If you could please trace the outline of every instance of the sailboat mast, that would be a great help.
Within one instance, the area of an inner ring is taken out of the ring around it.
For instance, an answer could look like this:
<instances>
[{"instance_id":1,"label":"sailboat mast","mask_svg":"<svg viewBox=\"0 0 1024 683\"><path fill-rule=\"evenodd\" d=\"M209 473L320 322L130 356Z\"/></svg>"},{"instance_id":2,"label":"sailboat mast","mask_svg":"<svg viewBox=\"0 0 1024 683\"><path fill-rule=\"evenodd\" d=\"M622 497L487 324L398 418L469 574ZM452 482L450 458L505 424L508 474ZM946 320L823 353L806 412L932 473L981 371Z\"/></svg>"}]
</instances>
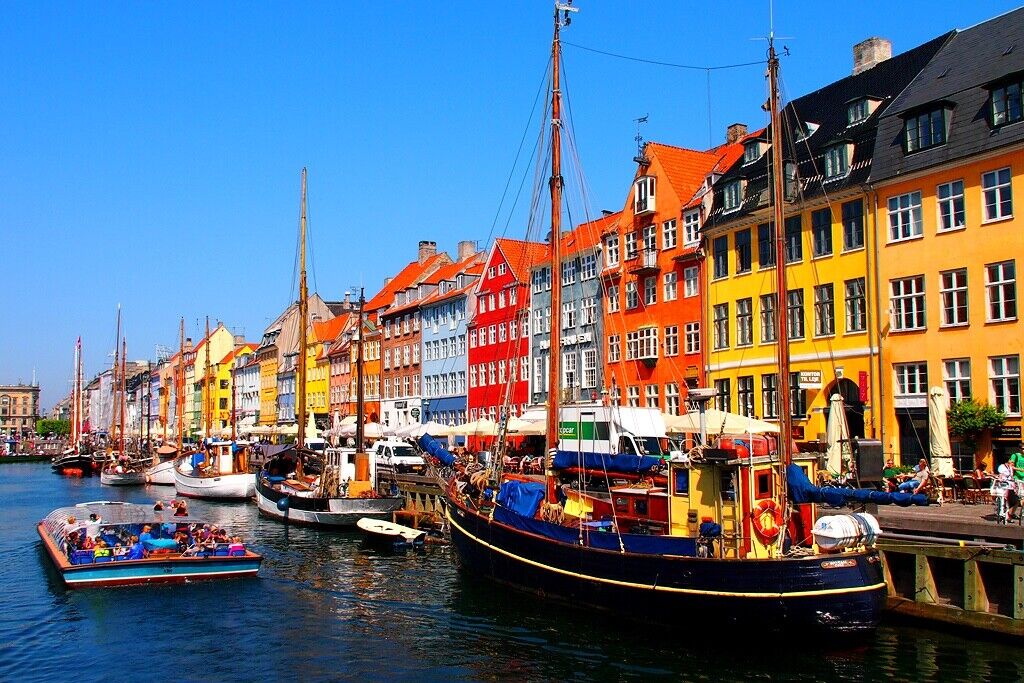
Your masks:
<instances>
[{"instance_id":1,"label":"sailboat mast","mask_svg":"<svg viewBox=\"0 0 1024 683\"><path fill-rule=\"evenodd\" d=\"M550 335L548 379L548 407L546 419L547 450L557 449L559 442L560 389L561 274L561 217L563 181L561 173L561 140L560 53L560 29L563 23L568 24L570 11L576 11L569 6L555 3L554 30L552 46L551 139L551 175L549 181L551 201L551 235L550 239L551 255L550 263L551 273L551 305L552 317ZM546 468L548 479L551 471Z\"/></svg>"},{"instance_id":2,"label":"sailboat mast","mask_svg":"<svg viewBox=\"0 0 1024 683\"><path fill-rule=\"evenodd\" d=\"M183 447L183 402L184 398L183 394L184 388L184 318L182 317L180 321L180 344L175 382L177 388L175 396L175 417L177 432L177 450L180 455Z\"/></svg>"},{"instance_id":3,"label":"sailboat mast","mask_svg":"<svg viewBox=\"0 0 1024 683\"><path fill-rule=\"evenodd\" d=\"M111 419L108 437L108 441L112 447L115 430L117 426L117 402L119 352L120 340L121 312L120 305L118 305L115 341L115 352L112 370L111 391Z\"/></svg>"},{"instance_id":4,"label":"sailboat mast","mask_svg":"<svg viewBox=\"0 0 1024 683\"><path fill-rule=\"evenodd\" d=\"M210 375L210 342L209 316L206 316L205 327L204 380L203 384L205 391L203 405L205 437L209 440L212 436L212 389Z\"/></svg>"},{"instance_id":5,"label":"sailboat mast","mask_svg":"<svg viewBox=\"0 0 1024 683\"><path fill-rule=\"evenodd\" d=\"M81 443L84 432L84 410L83 397L84 393L83 384L82 353L81 340L79 336L78 346L77 373L77 382L78 386L76 395L78 417L77 421L78 425L78 430L76 436L76 449L80 448Z\"/></svg>"},{"instance_id":6,"label":"sailboat mast","mask_svg":"<svg viewBox=\"0 0 1024 683\"><path fill-rule=\"evenodd\" d=\"M779 376L777 382L777 391L779 399L780 453L783 468L791 462L791 450L792 432L791 428L790 363L788 327L786 323L787 301L784 212L783 139L778 83L779 60L774 48L773 37L769 36L768 70L770 93L769 103L770 115L772 163L772 203L775 232L776 284L777 297L775 313L776 334L778 353Z\"/></svg>"},{"instance_id":7,"label":"sailboat mast","mask_svg":"<svg viewBox=\"0 0 1024 683\"><path fill-rule=\"evenodd\" d=\"M360 290L358 316L354 340L356 347L356 376L357 380L356 389L356 450L362 452L364 440L364 376L363 353L363 334L364 330L363 320L365 300L363 286Z\"/></svg>"},{"instance_id":8,"label":"sailboat mast","mask_svg":"<svg viewBox=\"0 0 1024 683\"><path fill-rule=\"evenodd\" d=\"M127 406L126 391L126 339L122 339L120 390L120 452L123 456L126 452L126 442L125 438L126 434L126 410Z\"/></svg>"},{"instance_id":9,"label":"sailboat mast","mask_svg":"<svg viewBox=\"0 0 1024 683\"><path fill-rule=\"evenodd\" d=\"M236 439L236 391L237 379L236 374L237 364L234 364L235 357L232 359L234 366L229 368L229 372L231 376L231 400L230 415L231 437L233 443Z\"/></svg>"},{"instance_id":10,"label":"sailboat mast","mask_svg":"<svg viewBox=\"0 0 1024 683\"><path fill-rule=\"evenodd\" d=\"M306 261L306 237L307 217L306 212L307 170L302 168L300 234L300 268L298 309L299 315L299 343L297 365L297 389L296 393L297 413L297 423L296 448L302 449L304 442L304 433L306 422L306 356L308 313Z\"/></svg>"}]
</instances>

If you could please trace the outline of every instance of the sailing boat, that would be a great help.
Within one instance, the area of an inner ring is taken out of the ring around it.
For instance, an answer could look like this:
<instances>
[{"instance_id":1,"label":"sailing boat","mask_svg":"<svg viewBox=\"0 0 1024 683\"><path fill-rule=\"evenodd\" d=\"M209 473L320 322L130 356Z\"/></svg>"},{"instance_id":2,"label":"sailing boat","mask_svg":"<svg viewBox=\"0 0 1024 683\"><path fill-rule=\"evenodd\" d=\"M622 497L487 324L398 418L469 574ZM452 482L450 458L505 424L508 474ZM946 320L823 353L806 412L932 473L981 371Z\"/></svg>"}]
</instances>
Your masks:
<instances>
[{"instance_id":1,"label":"sailing boat","mask_svg":"<svg viewBox=\"0 0 1024 683\"><path fill-rule=\"evenodd\" d=\"M155 451L157 462L146 471L147 482L151 484L173 486L175 482L174 473L177 458L181 452L182 444L182 405L183 401L182 390L183 385L184 327L184 318L180 322L180 347L174 381L177 388L175 392L175 425L177 432L177 448L167 443L166 419L164 423L163 443ZM178 382L180 376L182 382Z\"/></svg>"},{"instance_id":2,"label":"sailing boat","mask_svg":"<svg viewBox=\"0 0 1024 683\"><path fill-rule=\"evenodd\" d=\"M112 421L110 433L110 445L109 458L102 468L100 478L101 484L115 486L128 486L146 484L146 475L145 468L149 463L137 458L132 460L127 452L126 431L126 387L127 353L126 340L121 339L120 370L118 374L118 352L115 347L114 373L112 401ZM118 449L113 451L115 426L118 434ZM120 338L120 309L118 319L118 335Z\"/></svg>"},{"instance_id":3,"label":"sailing boat","mask_svg":"<svg viewBox=\"0 0 1024 683\"><path fill-rule=\"evenodd\" d=\"M51 467L54 472L60 474L91 475L93 468L93 460L84 442L84 413L83 392L82 351L81 336L75 344L74 363L74 375L71 399L71 427L67 449L54 458Z\"/></svg>"},{"instance_id":4,"label":"sailing boat","mask_svg":"<svg viewBox=\"0 0 1024 683\"><path fill-rule=\"evenodd\" d=\"M354 527L360 518L385 518L403 506L405 500L399 495L381 496L375 488L372 460L367 454L346 449L327 449L325 454L327 461L317 476L305 475L303 469L310 452L306 448L306 373L308 318L308 298L305 257L306 245L306 169L303 168L300 228L300 267L298 313L298 327L299 331L296 399L298 428L295 447L268 461L256 476L256 499L261 514L284 521L321 527ZM355 337L357 380L357 444L363 444L364 395L363 380L363 350L362 346L364 293L361 289Z\"/></svg>"},{"instance_id":5,"label":"sailing boat","mask_svg":"<svg viewBox=\"0 0 1024 683\"><path fill-rule=\"evenodd\" d=\"M214 382L211 372L210 355L212 342L207 317L204 376L202 398L202 414L204 421L204 443L202 451L183 455L175 461L174 482L177 493L183 497L222 500L247 500L253 497L254 490L253 475L248 472L248 452L246 447L231 441L212 439L213 394ZM180 431L179 427L179 449L180 445Z\"/></svg>"},{"instance_id":6,"label":"sailing boat","mask_svg":"<svg viewBox=\"0 0 1024 683\"><path fill-rule=\"evenodd\" d=\"M813 472L814 461L793 462L789 424L783 423L780 459L767 455L738 457L736 451L700 448L669 459L667 486L637 492L615 491L601 509L599 497L574 496L554 487L552 462L548 461L544 482L502 476L499 471L451 475L446 482L445 514L454 548L465 569L515 587L595 608L614 610L648 622L694 625L706 634L735 637L735 626L750 628L748 634L781 631L864 632L875 628L887 593L878 553L871 547L878 524L868 515L841 516L817 542L799 548L788 539L806 537L789 531L796 524L813 525L815 506L800 501L799 492L810 486L801 464ZM561 434L599 433L607 424L577 424L579 410L559 411L560 277L552 277L550 366L546 437L548 450L556 459L597 460L611 465L609 456L582 450L582 441L571 444ZM556 3L552 62L551 121L551 273L560 273L559 239L561 214L559 33L573 7ZM770 104L773 136L780 132L777 55L769 38ZM782 145L773 145L774 223L782 226ZM776 311L781 377L788 377L785 328ZM641 521L652 516L656 504L666 508L666 525L656 532ZM445 465L455 465L455 459L436 443L424 438L421 443ZM776 230L777 263L784 264L782 230ZM745 492L764 483L766 495L759 499ZM785 291L785 267L777 267L780 291ZM723 529L743 542L726 546ZM645 457L617 455L635 458L642 469ZM757 531L747 536L742 530L751 526ZM850 529L844 534L833 533L839 527ZM780 415L791 414L784 403Z\"/></svg>"}]
</instances>

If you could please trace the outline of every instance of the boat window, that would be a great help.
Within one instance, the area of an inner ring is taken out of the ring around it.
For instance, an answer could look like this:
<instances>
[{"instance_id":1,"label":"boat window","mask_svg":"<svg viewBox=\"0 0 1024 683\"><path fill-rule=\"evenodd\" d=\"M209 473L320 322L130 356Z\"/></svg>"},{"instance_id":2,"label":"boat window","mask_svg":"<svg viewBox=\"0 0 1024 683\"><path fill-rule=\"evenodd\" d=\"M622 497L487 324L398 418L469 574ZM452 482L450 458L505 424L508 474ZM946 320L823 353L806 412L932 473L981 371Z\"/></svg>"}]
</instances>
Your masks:
<instances>
[{"instance_id":1,"label":"boat window","mask_svg":"<svg viewBox=\"0 0 1024 683\"><path fill-rule=\"evenodd\" d=\"M651 437L636 437L642 455L657 456L667 455L669 452L668 438Z\"/></svg>"},{"instance_id":2,"label":"boat window","mask_svg":"<svg viewBox=\"0 0 1024 683\"><path fill-rule=\"evenodd\" d=\"M617 512L624 512L628 511L628 499L624 497L615 497L615 507Z\"/></svg>"},{"instance_id":3,"label":"boat window","mask_svg":"<svg viewBox=\"0 0 1024 683\"><path fill-rule=\"evenodd\" d=\"M674 469L674 493L678 496L688 496L689 486L689 472L688 468L678 467Z\"/></svg>"},{"instance_id":4,"label":"boat window","mask_svg":"<svg viewBox=\"0 0 1024 683\"><path fill-rule=\"evenodd\" d=\"M733 502L736 500L735 487L735 469L726 469L721 471L720 477L720 483L721 497L723 502Z\"/></svg>"},{"instance_id":5,"label":"boat window","mask_svg":"<svg viewBox=\"0 0 1024 683\"><path fill-rule=\"evenodd\" d=\"M648 514L648 501L645 499L639 498L634 500L634 513L637 515L644 515Z\"/></svg>"},{"instance_id":6,"label":"boat window","mask_svg":"<svg viewBox=\"0 0 1024 683\"><path fill-rule=\"evenodd\" d=\"M636 455L636 451L632 437L624 435L619 438L619 451L621 454Z\"/></svg>"},{"instance_id":7,"label":"boat window","mask_svg":"<svg viewBox=\"0 0 1024 683\"><path fill-rule=\"evenodd\" d=\"M771 471L763 471L757 473L755 482L756 498L760 499L767 498L772 496L772 475Z\"/></svg>"}]
</instances>

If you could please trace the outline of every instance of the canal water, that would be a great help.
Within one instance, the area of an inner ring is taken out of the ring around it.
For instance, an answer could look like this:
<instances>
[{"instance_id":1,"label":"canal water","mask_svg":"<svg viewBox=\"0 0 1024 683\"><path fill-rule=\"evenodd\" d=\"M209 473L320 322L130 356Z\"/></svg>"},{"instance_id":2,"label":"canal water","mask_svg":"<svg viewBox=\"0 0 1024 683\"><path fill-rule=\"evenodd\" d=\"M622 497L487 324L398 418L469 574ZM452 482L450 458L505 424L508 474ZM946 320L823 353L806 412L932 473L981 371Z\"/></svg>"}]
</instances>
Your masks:
<instances>
[{"instance_id":1,"label":"canal water","mask_svg":"<svg viewBox=\"0 0 1024 683\"><path fill-rule=\"evenodd\" d=\"M51 569L34 525L55 507L99 499L145 502L174 497L173 487L102 488L97 478L76 479L54 476L46 463L0 466L0 681L131 681L378 680L644 680L658 678L689 681L776 680L837 681L892 680L921 681L957 680L1024 681L1024 649L976 638L952 628L940 631L904 624L885 624L872 639L855 645L811 640L796 632L786 643L767 646L757 633L736 632L716 643L701 634L701 615L681 615L681 626L669 630L643 626L642 621L620 624L608 615L570 609L460 574L449 548L440 546L402 557L384 556L364 547L356 533L323 532L291 527L260 518L253 504L192 503L191 513L238 531L265 559L259 578L188 585L65 590Z\"/></svg>"}]
</instances>

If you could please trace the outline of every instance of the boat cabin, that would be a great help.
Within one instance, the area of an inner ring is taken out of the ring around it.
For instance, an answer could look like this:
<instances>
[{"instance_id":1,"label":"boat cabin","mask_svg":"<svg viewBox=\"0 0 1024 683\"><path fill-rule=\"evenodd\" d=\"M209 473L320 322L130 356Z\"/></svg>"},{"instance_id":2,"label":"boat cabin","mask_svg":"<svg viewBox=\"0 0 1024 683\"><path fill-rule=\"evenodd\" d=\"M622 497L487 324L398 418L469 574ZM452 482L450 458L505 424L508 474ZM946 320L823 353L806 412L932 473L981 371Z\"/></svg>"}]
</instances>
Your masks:
<instances>
[{"instance_id":1,"label":"boat cabin","mask_svg":"<svg viewBox=\"0 0 1024 683\"><path fill-rule=\"evenodd\" d=\"M212 441L207 443L207 453L208 467L204 470L204 475L211 476L217 476L246 473L248 469L248 455L247 444L229 441Z\"/></svg>"}]
</instances>

